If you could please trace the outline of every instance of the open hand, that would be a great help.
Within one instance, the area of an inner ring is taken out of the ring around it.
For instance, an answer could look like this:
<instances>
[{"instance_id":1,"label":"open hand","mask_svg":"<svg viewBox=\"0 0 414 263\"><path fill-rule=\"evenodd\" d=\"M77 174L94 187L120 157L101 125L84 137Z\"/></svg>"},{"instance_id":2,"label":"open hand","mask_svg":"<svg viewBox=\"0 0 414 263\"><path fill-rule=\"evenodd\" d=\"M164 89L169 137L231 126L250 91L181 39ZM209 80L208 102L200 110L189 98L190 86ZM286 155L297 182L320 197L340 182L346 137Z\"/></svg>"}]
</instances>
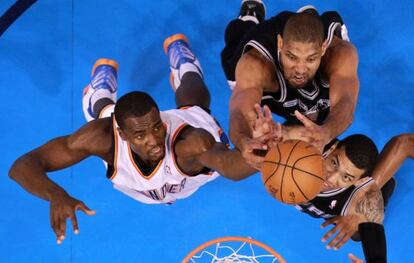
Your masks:
<instances>
[{"instance_id":1,"label":"open hand","mask_svg":"<svg viewBox=\"0 0 414 263\"><path fill-rule=\"evenodd\" d=\"M325 129L321 126L316 124L298 111L296 109L295 114L295 115L299 121L301 121L304 126L299 133L301 140L305 141L311 144L316 148L322 152L325 145L329 143L332 138L330 138L330 134L328 130L325 127Z\"/></svg>"},{"instance_id":2,"label":"open hand","mask_svg":"<svg viewBox=\"0 0 414 263\"><path fill-rule=\"evenodd\" d=\"M76 216L75 211L80 210L89 215L95 215L95 211L88 208L83 202L78 200L71 197L66 193L61 193L53 196L50 200L50 220L51 226L56 235L57 239L57 244L61 244L65 237L66 231L66 219L68 218L71 220L73 228L75 234L79 234L79 230Z\"/></svg>"},{"instance_id":3,"label":"open hand","mask_svg":"<svg viewBox=\"0 0 414 263\"><path fill-rule=\"evenodd\" d=\"M332 248L335 250L337 250L343 246L351 237L358 229L358 226L362 221L360 217L356 215L348 215L344 216L337 216L331 219L325 221L321 226L321 228L325 228L327 226L331 224L337 224L323 236L322 241L323 242L327 241L331 236L335 235L335 237L330 241L326 247L328 249Z\"/></svg>"},{"instance_id":4,"label":"open hand","mask_svg":"<svg viewBox=\"0 0 414 263\"><path fill-rule=\"evenodd\" d=\"M260 138L260 140L267 144L270 148L273 147L282 140L282 128L280 123L274 122L272 118L272 114L269 108L265 105L262 109L258 103L254 105L257 117L253 125L252 136L254 138Z\"/></svg>"}]
</instances>

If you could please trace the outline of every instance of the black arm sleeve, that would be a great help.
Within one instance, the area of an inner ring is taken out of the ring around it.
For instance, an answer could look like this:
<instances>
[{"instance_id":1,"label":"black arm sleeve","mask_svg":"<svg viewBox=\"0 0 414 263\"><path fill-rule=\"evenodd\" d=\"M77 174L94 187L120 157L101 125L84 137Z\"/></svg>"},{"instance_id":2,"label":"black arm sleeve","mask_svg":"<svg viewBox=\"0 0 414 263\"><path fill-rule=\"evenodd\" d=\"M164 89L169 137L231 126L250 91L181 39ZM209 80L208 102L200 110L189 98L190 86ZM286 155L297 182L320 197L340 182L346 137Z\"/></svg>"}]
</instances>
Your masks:
<instances>
[{"instance_id":1,"label":"black arm sleeve","mask_svg":"<svg viewBox=\"0 0 414 263\"><path fill-rule=\"evenodd\" d=\"M364 253L365 257L367 263L386 263L387 261L386 241L385 232L383 225L375 223L368 222L366 223L361 223L358 228L361 238Z\"/></svg>"}]
</instances>

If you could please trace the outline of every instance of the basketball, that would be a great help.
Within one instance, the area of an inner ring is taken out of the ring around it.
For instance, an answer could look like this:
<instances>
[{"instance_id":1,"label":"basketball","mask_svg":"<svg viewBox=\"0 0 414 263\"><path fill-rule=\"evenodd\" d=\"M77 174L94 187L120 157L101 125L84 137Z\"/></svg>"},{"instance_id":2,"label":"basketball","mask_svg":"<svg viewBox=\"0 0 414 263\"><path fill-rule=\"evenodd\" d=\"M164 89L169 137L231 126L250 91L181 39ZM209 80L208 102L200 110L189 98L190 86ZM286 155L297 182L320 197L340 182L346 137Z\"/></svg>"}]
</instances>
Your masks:
<instances>
[{"instance_id":1,"label":"basketball","mask_svg":"<svg viewBox=\"0 0 414 263\"><path fill-rule=\"evenodd\" d=\"M266 189L273 197L282 202L288 204L298 204L313 199L322 190L323 184L325 178L323 172L323 158L316 148L306 142L298 140L288 140L278 144L269 150L265 157L265 160L261 170L262 178Z\"/></svg>"}]
</instances>

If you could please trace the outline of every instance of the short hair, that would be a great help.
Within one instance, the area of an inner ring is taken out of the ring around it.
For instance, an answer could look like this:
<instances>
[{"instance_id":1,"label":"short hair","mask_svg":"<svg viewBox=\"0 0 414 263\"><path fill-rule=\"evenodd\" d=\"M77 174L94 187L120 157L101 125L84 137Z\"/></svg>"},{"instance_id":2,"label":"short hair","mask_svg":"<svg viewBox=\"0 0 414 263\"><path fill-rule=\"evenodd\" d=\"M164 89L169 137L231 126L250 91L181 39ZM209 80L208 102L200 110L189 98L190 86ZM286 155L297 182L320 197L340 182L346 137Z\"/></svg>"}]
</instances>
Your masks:
<instances>
[{"instance_id":1,"label":"short hair","mask_svg":"<svg viewBox=\"0 0 414 263\"><path fill-rule=\"evenodd\" d=\"M125 126L125 120L129 117L140 117L150 112L154 108L159 109L156 103L151 96L144 92L134 91L124 95L116 102L114 111L115 119L122 130Z\"/></svg>"},{"instance_id":2,"label":"short hair","mask_svg":"<svg viewBox=\"0 0 414 263\"><path fill-rule=\"evenodd\" d=\"M318 14L308 13L295 13L288 19L285 25L282 36L284 41L290 41L306 43L316 43L321 46L325 38L324 31L324 27L321 19Z\"/></svg>"},{"instance_id":3,"label":"short hair","mask_svg":"<svg viewBox=\"0 0 414 263\"><path fill-rule=\"evenodd\" d=\"M374 142L368 137L364 135L360 134L355 134L350 136L349 136L339 142L337 148L344 147L346 156L357 168L362 169L367 171L360 178L370 175L376 164L378 159L378 150Z\"/></svg>"}]
</instances>

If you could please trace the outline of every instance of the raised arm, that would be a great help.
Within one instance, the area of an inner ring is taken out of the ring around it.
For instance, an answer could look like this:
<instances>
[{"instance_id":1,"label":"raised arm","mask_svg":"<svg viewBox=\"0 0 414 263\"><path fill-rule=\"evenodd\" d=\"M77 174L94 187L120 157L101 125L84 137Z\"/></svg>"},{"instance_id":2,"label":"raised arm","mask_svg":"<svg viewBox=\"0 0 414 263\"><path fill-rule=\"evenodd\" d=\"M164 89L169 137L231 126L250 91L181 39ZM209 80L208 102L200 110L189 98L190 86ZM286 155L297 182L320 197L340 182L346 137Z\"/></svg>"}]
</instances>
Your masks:
<instances>
[{"instance_id":1,"label":"raised arm","mask_svg":"<svg viewBox=\"0 0 414 263\"><path fill-rule=\"evenodd\" d=\"M79 232L76 219L74 211L79 209L90 215L95 214L84 203L69 196L65 190L49 179L46 173L68 167L78 162L91 155L95 155L108 159L110 151L110 142L112 141L109 133L110 123L110 119L103 119L101 120L88 123L72 135L56 138L26 154L17 159L12 166L9 172L9 176L29 192L45 200L50 201L51 212L50 215L51 225L57 237L58 243L63 240L65 233L66 218L71 218L75 233Z\"/></svg>"},{"instance_id":2,"label":"raised arm","mask_svg":"<svg viewBox=\"0 0 414 263\"><path fill-rule=\"evenodd\" d=\"M236 68L236 85L233 91L230 101L230 137L233 143L241 152L246 161L254 167L256 163L262 160L257 160L256 156L252 153L254 149L261 149L264 145L252 139L252 126L256 118L254 106L256 103L260 104L263 91L267 85L272 82L272 71L274 66L259 53L256 50L252 49L240 58Z\"/></svg>"},{"instance_id":3,"label":"raised arm","mask_svg":"<svg viewBox=\"0 0 414 263\"><path fill-rule=\"evenodd\" d=\"M213 136L206 130L199 128L188 127L181 135L183 139L178 142L175 147L175 151L179 164L183 170L190 174L200 170L206 167L218 172L225 177L232 180L241 180L258 171L248 165L237 149L230 150L222 143L216 142Z\"/></svg>"},{"instance_id":4,"label":"raised arm","mask_svg":"<svg viewBox=\"0 0 414 263\"><path fill-rule=\"evenodd\" d=\"M379 188L382 188L386 182L392 178L406 158L414 158L414 134L412 133L410 134L402 134L394 137L387 143L381 152L377 164L374 169L371 176L375 179L377 184Z\"/></svg>"},{"instance_id":5,"label":"raised arm","mask_svg":"<svg viewBox=\"0 0 414 263\"><path fill-rule=\"evenodd\" d=\"M328 142L342 133L352 123L358 96L359 88L359 81L357 72L358 66L358 55L354 46L349 42L334 38L334 42L339 42L331 44L335 45L327 52L323 61L324 65L324 70L329 82L330 88L330 112L322 127L327 133L327 137L326 142Z\"/></svg>"}]
</instances>

